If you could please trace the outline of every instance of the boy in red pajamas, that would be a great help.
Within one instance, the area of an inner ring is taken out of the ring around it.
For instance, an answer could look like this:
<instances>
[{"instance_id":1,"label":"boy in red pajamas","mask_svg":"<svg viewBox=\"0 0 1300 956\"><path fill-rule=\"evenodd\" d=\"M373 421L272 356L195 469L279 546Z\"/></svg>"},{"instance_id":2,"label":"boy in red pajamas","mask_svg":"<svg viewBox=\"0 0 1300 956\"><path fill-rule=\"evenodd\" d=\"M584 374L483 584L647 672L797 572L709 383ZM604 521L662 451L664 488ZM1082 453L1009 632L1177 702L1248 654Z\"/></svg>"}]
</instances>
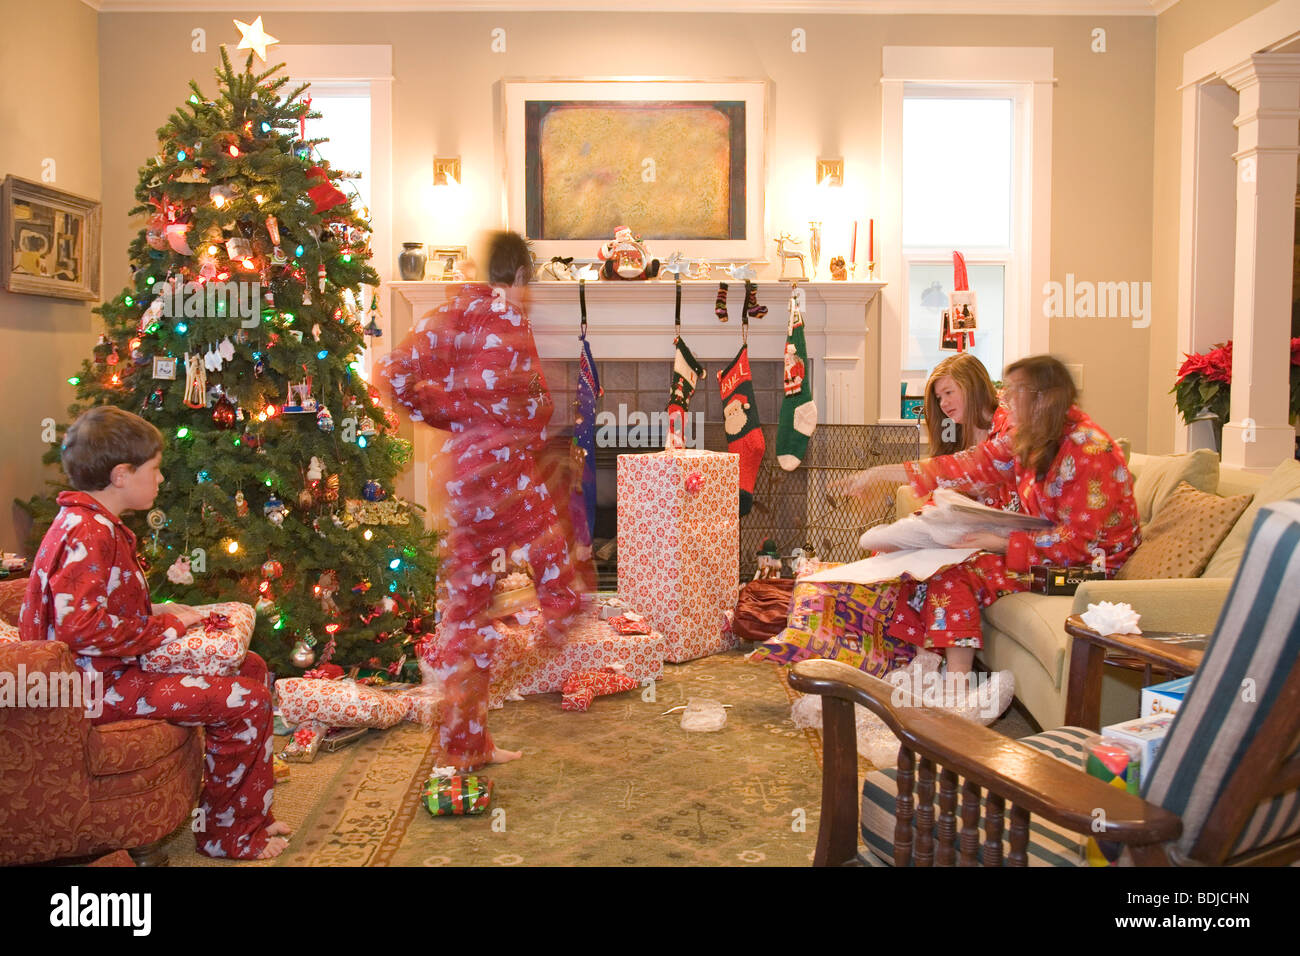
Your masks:
<instances>
[{"instance_id":1,"label":"boy in red pajamas","mask_svg":"<svg viewBox=\"0 0 1300 956\"><path fill-rule=\"evenodd\" d=\"M161 484L162 435L153 425L119 408L101 405L82 414L67 431L61 456L65 470L75 490L58 495L61 508L38 551L20 614L19 628L22 640L57 640L69 645L79 668L102 673L104 690L104 709L95 724L142 718L205 728L205 775L195 839L200 853L217 858L264 859L279 855L287 845L288 827L273 820L272 716L265 661L249 652L237 676L225 677L144 673L134 658L179 636L203 617L197 610L178 604L152 605L136 552L136 537L118 518L123 511L150 509Z\"/></svg>"},{"instance_id":2,"label":"boy in red pajamas","mask_svg":"<svg viewBox=\"0 0 1300 956\"><path fill-rule=\"evenodd\" d=\"M430 661L444 687L439 741L445 761L465 770L516 758L522 754L497 748L486 728L491 659L499 636L487 614L503 557L531 565L549 642L561 642L566 622L582 604L566 540L552 498L538 476L535 457L543 446L553 407L522 300L533 267L526 242L515 233L501 232L490 236L487 260L488 284L466 284L438 312L419 321L409 338L392 350L382 371L398 402L410 410L412 419L452 433L440 453L452 455L454 479L447 483L447 562L443 571L449 597L440 622L440 639Z\"/></svg>"}]
</instances>

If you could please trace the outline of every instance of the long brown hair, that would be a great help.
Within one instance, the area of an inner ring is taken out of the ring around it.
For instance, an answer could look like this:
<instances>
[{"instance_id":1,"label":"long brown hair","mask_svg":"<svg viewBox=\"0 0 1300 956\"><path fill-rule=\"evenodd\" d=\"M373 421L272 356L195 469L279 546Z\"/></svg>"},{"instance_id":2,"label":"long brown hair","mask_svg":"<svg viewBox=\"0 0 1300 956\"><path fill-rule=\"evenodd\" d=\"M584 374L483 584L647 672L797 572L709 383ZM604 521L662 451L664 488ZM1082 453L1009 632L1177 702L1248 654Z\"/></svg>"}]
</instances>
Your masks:
<instances>
[{"instance_id":1,"label":"long brown hair","mask_svg":"<svg viewBox=\"0 0 1300 956\"><path fill-rule=\"evenodd\" d=\"M970 419L977 414L978 429L985 430L990 429L998 404L997 396L987 369L980 360L970 353L963 353L944 359L935 367L926 383L924 395L924 411L929 437L931 456L953 454L973 445L973 429L968 429L964 423L956 423L955 437L953 441L942 441L944 430L942 425L945 421L936 392L938 380L945 376L950 376L963 393L965 404L965 417Z\"/></svg>"},{"instance_id":2,"label":"long brown hair","mask_svg":"<svg viewBox=\"0 0 1300 956\"><path fill-rule=\"evenodd\" d=\"M1019 360L1006 367L1005 379L1009 380L1013 374L1018 374L1032 397L1031 412L1018 422L1012 436L1013 449L1022 467L1029 468L1041 479L1056 458L1060 448L1069 410L1076 402L1077 390L1069 371L1060 361L1049 355L1036 355Z\"/></svg>"}]
</instances>

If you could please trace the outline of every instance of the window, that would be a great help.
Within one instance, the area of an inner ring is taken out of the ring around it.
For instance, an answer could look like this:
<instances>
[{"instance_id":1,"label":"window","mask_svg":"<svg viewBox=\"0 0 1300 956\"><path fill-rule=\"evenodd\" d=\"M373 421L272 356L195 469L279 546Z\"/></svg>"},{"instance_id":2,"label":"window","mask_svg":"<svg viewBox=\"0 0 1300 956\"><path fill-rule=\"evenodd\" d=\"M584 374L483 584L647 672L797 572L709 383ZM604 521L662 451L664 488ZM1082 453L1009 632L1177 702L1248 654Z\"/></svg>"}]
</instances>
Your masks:
<instances>
[{"instance_id":1,"label":"window","mask_svg":"<svg viewBox=\"0 0 1300 956\"><path fill-rule=\"evenodd\" d=\"M307 120L306 131L308 139L327 137L329 142L320 143L316 150L337 170L359 173L359 177L342 180L339 187L349 195L358 211L371 208L371 172L372 162L371 139L371 104L369 84L358 85L314 81L307 93L311 98L311 109L322 114L320 118Z\"/></svg>"},{"instance_id":2,"label":"window","mask_svg":"<svg viewBox=\"0 0 1300 956\"><path fill-rule=\"evenodd\" d=\"M1014 178L1016 151L1014 94L991 96L986 88L929 88L909 85L904 92L902 116L902 255L906 285L903 378L913 383L924 380L935 365L953 352L940 349L941 322L953 284L952 251L961 251L967 262L970 285L978 297L979 323L971 350L985 365L994 379L1000 379L1004 361L1004 333L1008 279L1016 273Z\"/></svg>"}]
</instances>

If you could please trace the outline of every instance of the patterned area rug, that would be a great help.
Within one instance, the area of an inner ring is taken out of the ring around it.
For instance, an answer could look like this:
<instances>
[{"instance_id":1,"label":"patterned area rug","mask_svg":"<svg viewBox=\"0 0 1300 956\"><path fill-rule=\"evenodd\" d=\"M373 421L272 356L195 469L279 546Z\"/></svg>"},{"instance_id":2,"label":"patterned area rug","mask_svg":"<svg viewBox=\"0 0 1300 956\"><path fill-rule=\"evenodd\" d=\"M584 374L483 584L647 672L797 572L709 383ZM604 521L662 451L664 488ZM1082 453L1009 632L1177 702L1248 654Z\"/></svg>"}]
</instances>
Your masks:
<instances>
[{"instance_id":1,"label":"patterned area rug","mask_svg":"<svg viewBox=\"0 0 1300 956\"><path fill-rule=\"evenodd\" d=\"M815 847L820 799L819 736L796 729L789 717L793 697L780 666L745 662L742 649L679 665L667 665L650 702L638 690L596 699L587 713L562 712L558 694L534 696L491 713L492 732L502 746L525 751L523 759L488 770L495 787L489 815L432 818L418 800L435 755L429 731L410 724L374 732L343 750L292 767L290 779L276 787L275 813L296 829L288 851L275 861L240 865L337 866L539 865L554 866L615 865L809 865ZM660 715L691 697L710 697L730 705L726 727L712 734L682 731L679 713ZM174 865L234 865L198 856L191 833L178 830L166 847Z\"/></svg>"}]
</instances>

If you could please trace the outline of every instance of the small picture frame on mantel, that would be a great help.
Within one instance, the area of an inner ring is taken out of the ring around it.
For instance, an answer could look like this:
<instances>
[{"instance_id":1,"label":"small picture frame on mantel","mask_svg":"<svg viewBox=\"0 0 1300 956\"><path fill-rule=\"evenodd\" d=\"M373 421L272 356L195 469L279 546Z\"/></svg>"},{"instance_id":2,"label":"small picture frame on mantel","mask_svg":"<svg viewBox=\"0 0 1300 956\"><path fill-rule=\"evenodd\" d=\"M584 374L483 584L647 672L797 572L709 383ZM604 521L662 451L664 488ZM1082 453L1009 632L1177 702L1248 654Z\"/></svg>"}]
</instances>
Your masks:
<instances>
[{"instance_id":1,"label":"small picture frame on mantel","mask_svg":"<svg viewBox=\"0 0 1300 956\"><path fill-rule=\"evenodd\" d=\"M429 263L427 278L437 281L455 281L467 279L460 267L460 263L466 259L468 251L466 246L440 246L431 249L428 257Z\"/></svg>"},{"instance_id":2,"label":"small picture frame on mantel","mask_svg":"<svg viewBox=\"0 0 1300 956\"><path fill-rule=\"evenodd\" d=\"M8 174L0 188L0 283L11 293L32 294L91 301L100 296L100 257L102 205L97 201Z\"/></svg>"}]
</instances>

